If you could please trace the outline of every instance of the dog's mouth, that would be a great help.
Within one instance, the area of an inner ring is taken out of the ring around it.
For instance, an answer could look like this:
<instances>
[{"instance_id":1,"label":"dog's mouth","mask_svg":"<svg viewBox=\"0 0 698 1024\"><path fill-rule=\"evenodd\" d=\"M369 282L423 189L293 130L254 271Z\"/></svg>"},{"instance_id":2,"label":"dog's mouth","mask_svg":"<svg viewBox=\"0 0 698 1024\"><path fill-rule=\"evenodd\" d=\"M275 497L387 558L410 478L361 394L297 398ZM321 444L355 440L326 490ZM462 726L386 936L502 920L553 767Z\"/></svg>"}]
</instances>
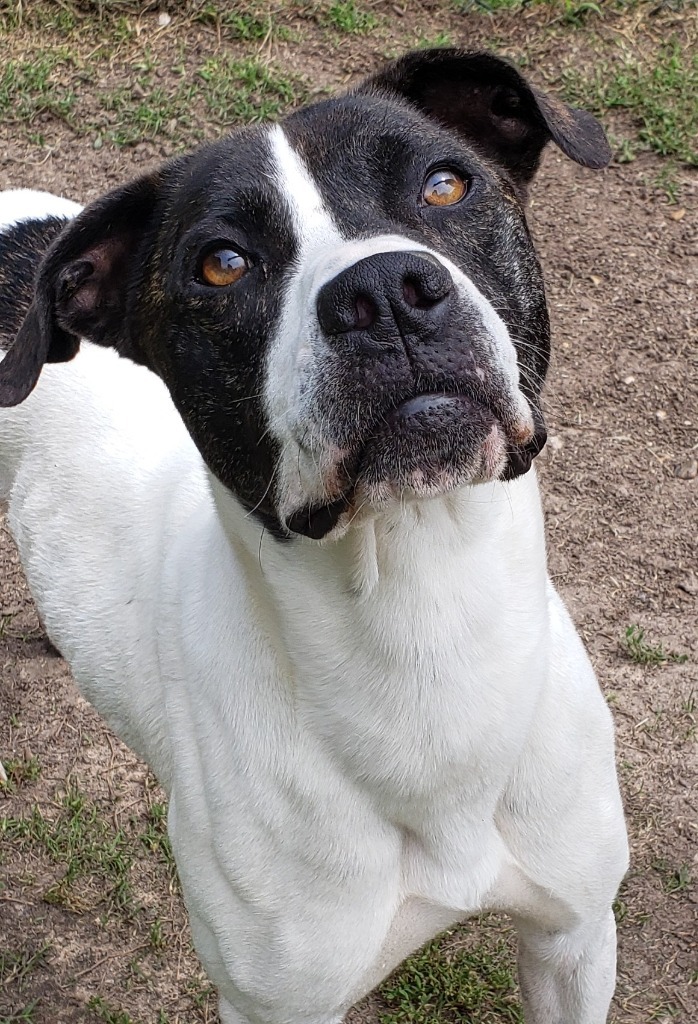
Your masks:
<instances>
[{"instance_id":1,"label":"dog's mouth","mask_svg":"<svg viewBox=\"0 0 698 1024\"><path fill-rule=\"evenodd\" d=\"M309 504L293 512L285 522L290 531L318 540L330 533L345 516L351 517L362 504L383 504L391 499L407 500L439 496L460 486L498 479L510 480L526 473L547 439L541 418L508 415L470 394L442 392L425 393L407 398L385 413L362 442L350 455L344 455L338 481L338 493L331 500Z\"/></svg>"}]
</instances>

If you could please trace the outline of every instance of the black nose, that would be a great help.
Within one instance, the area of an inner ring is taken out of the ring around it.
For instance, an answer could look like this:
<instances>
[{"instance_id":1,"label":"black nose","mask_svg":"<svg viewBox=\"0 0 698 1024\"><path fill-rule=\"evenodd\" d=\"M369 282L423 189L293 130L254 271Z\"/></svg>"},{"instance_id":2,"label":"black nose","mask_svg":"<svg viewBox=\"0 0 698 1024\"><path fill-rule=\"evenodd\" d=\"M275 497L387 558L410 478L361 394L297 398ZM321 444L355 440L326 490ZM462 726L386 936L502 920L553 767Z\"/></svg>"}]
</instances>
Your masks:
<instances>
[{"instance_id":1,"label":"black nose","mask_svg":"<svg viewBox=\"0 0 698 1024\"><path fill-rule=\"evenodd\" d=\"M447 311L453 288L452 278L444 266L431 253L400 251L375 254L357 262L324 285L318 294L317 311L320 326L329 338L349 337L354 344L384 347L399 346L406 335L427 335L433 332Z\"/></svg>"}]
</instances>

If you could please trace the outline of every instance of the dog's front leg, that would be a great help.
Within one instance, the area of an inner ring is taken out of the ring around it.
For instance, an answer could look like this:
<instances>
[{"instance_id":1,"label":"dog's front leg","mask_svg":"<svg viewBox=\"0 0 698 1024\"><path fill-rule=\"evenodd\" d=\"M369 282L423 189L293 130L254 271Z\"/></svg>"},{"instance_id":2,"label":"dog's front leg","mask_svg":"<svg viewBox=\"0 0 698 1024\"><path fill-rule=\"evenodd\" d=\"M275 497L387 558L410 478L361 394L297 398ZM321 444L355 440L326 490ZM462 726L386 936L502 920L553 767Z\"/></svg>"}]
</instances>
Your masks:
<instances>
[{"instance_id":1,"label":"dog's front leg","mask_svg":"<svg viewBox=\"0 0 698 1024\"><path fill-rule=\"evenodd\" d=\"M615 984L616 964L616 929L613 913L610 909L602 919L584 922L570 931L551 931L538 927L529 920L516 920L519 944L518 967L526 1024L605 1024Z\"/></svg>"}]
</instances>

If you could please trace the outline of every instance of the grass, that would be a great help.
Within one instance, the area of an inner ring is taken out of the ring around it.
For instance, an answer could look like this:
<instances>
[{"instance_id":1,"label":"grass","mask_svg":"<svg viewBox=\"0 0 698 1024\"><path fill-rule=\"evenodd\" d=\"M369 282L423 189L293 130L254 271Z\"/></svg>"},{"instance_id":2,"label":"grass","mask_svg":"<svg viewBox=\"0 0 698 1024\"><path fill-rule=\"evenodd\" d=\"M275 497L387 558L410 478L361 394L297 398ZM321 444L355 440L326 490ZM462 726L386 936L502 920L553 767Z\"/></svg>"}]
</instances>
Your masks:
<instances>
[{"instance_id":1,"label":"grass","mask_svg":"<svg viewBox=\"0 0 698 1024\"><path fill-rule=\"evenodd\" d=\"M688 655L665 650L661 642L653 643L645 639L645 630L636 625L629 625L626 630L622 639L622 644L628 657L636 664L650 666L655 666L666 663L684 664L688 659Z\"/></svg>"},{"instance_id":2,"label":"grass","mask_svg":"<svg viewBox=\"0 0 698 1024\"><path fill-rule=\"evenodd\" d=\"M227 126L240 122L246 123L278 117L282 110L304 98L305 90L301 83L253 58L238 59L231 56L209 58L199 70L198 75L202 82L201 93L211 118L219 125Z\"/></svg>"},{"instance_id":3,"label":"grass","mask_svg":"<svg viewBox=\"0 0 698 1024\"><path fill-rule=\"evenodd\" d=\"M72 85L64 88L61 84L61 77L73 78L75 70L73 56L67 49L40 51L29 60L9 60L4 62L0 76L0 120L10 123L20 123L33 124L40 114L47 113L70 123L76 103L76 94Z\"/></svg>"},{"instance_id":4,"label":"grass","mask_svg":"<svg viewBox=\"0 0 698 1024\"><path fill-rule=\"evenodd\" d=\"M0 949L0 987L6 988L11 984L16 984L21 992L22 983L32 971L46 962L48 955L52 948L50 944L46 944L37 949L26 949L16 950Z\"/></svg>"},{"instance_id":5,"label":"grass","mask_svg":"<svg viewBox=\"0 0 698 1024\"><path fill-rule=\"evenodd\" d=\"M692 880L690 868L688 864L682 864L677 868L673 868L664 858L659 858L651 863L652 869L659 874L665 892L670 895L676 893L682 892L689 888Z\"/></svg>"},{"instance_id":6,"label":"grass","mask_svg":"<svg viewBox=\"0 0 698 1024\"><path fill-rule=\"evenodd\" d=\"M513 954L507 943L499 937L469 947L463 943L460 932L450 932L412 956L380 987L379 994L386 1007L380 1016L381 1024L459 1024L463 1019L478 1024L522 1024L523 1016L518 999Z\"/></svg>"},{"instance_id":7,"label":"grass","mask_svg":"<svg viewBox=\"0 0 698 1024\"><path fill-rule=\"evenodd\" d=\"M677 40L672 40L656 50L651 59L629 54L612 62L603 61L583 73L571 68L564 71L562 77L566 98L571 102L588 108L599 114L621 110L631 115L636 126L636 140L625 141L623 157L630 160L642 148L691 166L698 166L698 54L682 48Z\"/></svg>"},{"instance_id":8,"label":"grass","mask_svg":"<svg viewBox=\"0 0 698 1024\"><path fill-rule=\"evenodd\" d=\"M4 784L4 791L11 794L15 793L21 786L27 783L36 781L39 777L41 773L41 765L37 757L32 756L27 758L15 759L3 762L7 777L7 783Z\"/></svg>"},{"instance_id":9,"label":"grass","mask_svg":"<svg viewBox=\"0 0 698 1024\"><path fill-rule=\"evenodd\" d=\"M378 21L375 15L365 7L354 0L336 0L327 10L321 20L339 32L349 34L364 35L376 28Z\"/></svg>"},{"instance_id":10,"label":"grass","mask_svg":"<svg viewBox=\"0 0 698 1024\"><path fill-rule=\"evenodd\" d=\"M133 845L124 830L113 828L104 818L97 807L82 794L75 785L70 784L59 804L59 815L49 819L36 804L27 817L0 817L0 838L17 842L20 847L41 848L53 862L65 867L63 875L44 892L44 900L78 911L85 910L106 898L113 905L127 911L134 909L130 884L130 870L133 859Z\"/></svg>"},{"instance_id":11,"label":"grass","mask_svg":"<svg viewBox=\"0 0 698 1024\"><path fill-rule=\"evenodd\" d=\"M135 1020L129 1014L122 1011L115 1007L99 996L93 996L88 1001L87 1006L106 1024L140 1024Z\"/></svg>"}]
</instances>

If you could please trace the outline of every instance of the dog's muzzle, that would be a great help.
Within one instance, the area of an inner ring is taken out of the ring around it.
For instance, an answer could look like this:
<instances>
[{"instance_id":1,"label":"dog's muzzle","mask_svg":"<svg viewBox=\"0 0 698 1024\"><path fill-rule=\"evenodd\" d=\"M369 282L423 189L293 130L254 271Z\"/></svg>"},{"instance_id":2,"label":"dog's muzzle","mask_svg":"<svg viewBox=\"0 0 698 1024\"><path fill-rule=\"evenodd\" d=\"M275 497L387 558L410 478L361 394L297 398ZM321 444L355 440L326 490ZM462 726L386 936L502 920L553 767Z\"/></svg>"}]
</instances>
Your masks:
<instances>
[{"instance_id":1,"label":"dog's muzzle","mask_svg":"<svg viewBox=\"0 0 698 1024\"><path fill-rule=\"evenodd\" d=\"M546 440L542 420L534 419L508 367L502 339L494 335L485 298L458 287L449 269L433 254L422 251L396 250L376 253L357 261L322 286L316 298L316 313L331 368L322 389L318 420L337 431L326 439L343 454L323 483L324 499L292 511L285 521L290 530L319 540L331 531L356 500L382 501L381 495L434 496L463 484L495 479L511 479L525 472Z\"/></svg>"}]
</instances>

